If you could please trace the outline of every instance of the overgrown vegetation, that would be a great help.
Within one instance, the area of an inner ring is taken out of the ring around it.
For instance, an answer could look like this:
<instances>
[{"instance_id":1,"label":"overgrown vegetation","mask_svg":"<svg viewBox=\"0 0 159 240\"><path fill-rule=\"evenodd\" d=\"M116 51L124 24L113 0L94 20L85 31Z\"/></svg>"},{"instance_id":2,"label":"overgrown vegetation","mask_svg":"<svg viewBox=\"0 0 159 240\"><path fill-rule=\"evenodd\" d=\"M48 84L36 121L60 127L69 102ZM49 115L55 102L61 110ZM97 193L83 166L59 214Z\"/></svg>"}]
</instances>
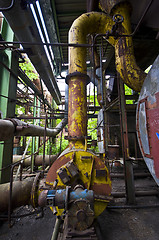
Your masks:
<instances>
[{"instance_id":1,"label":"overgrown vegetation","mask_svg":"<svg viewBox=\"0 0 159 240\"><path fill-rule=\"evenodd\" d=\"M24 63L20 63L19 66L25 73L28 77L30 80L36 79L40 77L39 76L31 62L30 63L29 59L25 58L25 62Z\"/></svg>"}]
</instances>

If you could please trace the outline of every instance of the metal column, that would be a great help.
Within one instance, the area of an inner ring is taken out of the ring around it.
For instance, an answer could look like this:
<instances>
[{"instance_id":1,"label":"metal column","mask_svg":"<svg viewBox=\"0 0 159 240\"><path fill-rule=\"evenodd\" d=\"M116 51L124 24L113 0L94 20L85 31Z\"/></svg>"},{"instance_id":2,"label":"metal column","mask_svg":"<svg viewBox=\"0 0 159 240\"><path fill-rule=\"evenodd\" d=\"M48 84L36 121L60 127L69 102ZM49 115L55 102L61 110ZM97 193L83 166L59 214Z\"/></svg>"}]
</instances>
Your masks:
<instances>
[{"instance_id":1,"label":"metal column","mask_svg":"<svg viewBox=\"0 0 159 240\"><path fill-rule=\"evenodd\" d=\"M13 118L15 115L15 108L16 102L12 99L16 99L17 78L11 74L8 70L1 65L0 66L0 108L1 114L3 118ZM0 145L0 168L6 166L11 163L12 159L13 145L13 138L10 138L10 139ZM0 61L4 63L9 69L14 69L14 74L15 72L18 76L18 57L16 52L13 52L4 50L4 51L0 53ZM14 39L14 34L9 26L5 20L3 20L2 29L1 33L3 38L8 41L13 41ZM0 183L8 182L9 181L10 173L9 169L7 169L3 171L0 171Z\"/></svg>"},{"instance_id":2,"label":"metal column","mask_svg":"<svg viewBox=\"0 0 159 240\"><path fill-rule=\"evenodd\" d=\"M124 84L118 73L117 77L118 83L118 91L120 102L120 118L121 132L122 148L124 165L125 173L125 180L126 194L127 202L130 204L135 204L135 189L134 182L133 167L132 163L130 159L129 152L128 136L127 125L127 117L126 108L125 95Z\"/></svg>"},{"instance_id":3,"label":"metal column","mask_svg":"<svg viewBox=\"0 0 159 240\"><path fill-rule=\"evenodd\" d=\"M35 171L34 170L34 166L35 156L33 154L35 153L35 149L36 137L32 137L32 155L31 168L31 172ZM37 109L36 104L37 106L37 98L38 97L34 96L34 100L33 113L33 117L36 117L36 113ZM33 125L37 125L35 123L35 119L33 119Z\"/></svg>"}]
</instances>

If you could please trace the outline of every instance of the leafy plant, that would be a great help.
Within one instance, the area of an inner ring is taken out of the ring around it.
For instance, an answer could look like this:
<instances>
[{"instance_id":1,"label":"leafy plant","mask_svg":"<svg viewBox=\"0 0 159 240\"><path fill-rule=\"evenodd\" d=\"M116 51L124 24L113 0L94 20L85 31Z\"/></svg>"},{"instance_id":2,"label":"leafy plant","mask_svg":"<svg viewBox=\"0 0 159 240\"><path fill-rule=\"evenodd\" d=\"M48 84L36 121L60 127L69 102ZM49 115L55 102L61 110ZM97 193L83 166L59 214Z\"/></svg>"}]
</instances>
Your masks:
<instances>
[{"instance_id":1,"label":"leafy plant","mask_svg":"<svg viewBox=\"0 0 159 240\"><path fill-rule=\"evenodd\" d=\"M31 80L39 78L39 76L34 67L28 58L25 58L25 62L24 63L20 63L19 65L20 67Z\"/></svg>"}]
</instances>

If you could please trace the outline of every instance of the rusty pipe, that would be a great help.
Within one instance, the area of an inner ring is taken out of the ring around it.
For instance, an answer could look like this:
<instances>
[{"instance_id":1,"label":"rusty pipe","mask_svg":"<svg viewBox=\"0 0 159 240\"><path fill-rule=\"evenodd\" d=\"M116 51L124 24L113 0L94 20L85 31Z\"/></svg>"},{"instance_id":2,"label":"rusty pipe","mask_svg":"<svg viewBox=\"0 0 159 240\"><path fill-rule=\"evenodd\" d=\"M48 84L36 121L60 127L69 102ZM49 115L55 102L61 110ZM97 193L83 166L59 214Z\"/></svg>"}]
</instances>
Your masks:
<instances>
[{"instance_id":1,"label":"rusty pipe","mask_svg":"<svg viewBox=\"0 0 159 240\"><path fill-rule=\"evenodd\" d=\"M46 166L50 166L48 165L51 164L56 160L57 156L55 155L45 155L45 162ZM34 165L37 166L41 166L43 161L43 155L37 155L36 157L35 155L35 160ZM24 168L25 167L31 166L31 156L27 155L26 154L23 164ZM13 163L15 163L21 160L22 159L22 155L13 155Z\"/></svg>"},{"instance_id":2,"label":"rusty pipe","mask_svg":"<svg viewBox=\"0 0 159 240\"><path fill-rule=\"evenodd\" d=\"M11 202L12 208L15 208L24 205L29 204L31 195L31 191L34 179L35 178L29 178L29 179L22 181L17 181L13 182L12 194L12 198ZM10 183L0 184L0 212L3 212L8 210L10 194Z\"/></svg>"},{"instance_id":3,"label":"rusty pipe","mask_svg":"<svg viewBox=\"0 0 159 240\"><path fill-rule=\"evenodd\" d=\"M43 127L25 123L26 122L21 121L17 119L10 119L4 120L0 119L0 141L4 141L9 139L15 135L20 136L44 136L45 128ZM46 136L53 137L54 137L66 126L67 122L67 118L64 118L57 126L55 129L46 128Z\"/></svg>"},{"instance_id":4,"label":"rusty pipe","mask_svg":"<svg viewBox=\"0 0 159 240\"><path fill-rule=\"evenodd\" d=\"M129 2L128 1L118 0L100 0L100 6L102 10L109 14L111 15L109 16L119 15L123 16L124 20L122 24L122 26L119 30L119 34L128 36L129 37L119 37L116 41L114 46L115 48L115 58L116 68L122 79L125 84L135 91L138 92L140 91L147 74L141 69L138 66L135 59L134 53L133 42L132 37L130 37L132 32L131 29L131 23L130 19L131 11L131 6Z\"/></svg>"},{"instance_id":5,"label":"rusty pipe","mask_svg":"<svg viewBox=\"0 0 159 240\"><path fill-rule=\"evenodd\" d=\"M87 13L83 14L73 22L69 32L69 43L84 44L86 43L86 38L88 34L103 33L103 34L107 32L107 31L111 31L111 29L114 24L112 18L108 15L101 12L89 12L91 13ZM86 59L86 49L82 47L69 47L69 74L76 72L81 72L79 73L87 74ZM109 42L114 46L115 42L114 38L110 37Z\"/></svg>"},{"instance_id":6,"label":"rusty pipe","mask_svg":"<svg viewBox=\"0 0 159 240\"><path fill-rule=\"evenodd\" d=\"M83 140L78 141L88 135L87 134L87 123L86 92L87 77L86 56L86 49L82 47L69 47L69 74L66 79L69 85L69 93L68 128L70 140L70 146L74 145L75 139L79 139L76 142L83 144ZM122 38L115 39L111 35L108 40L110 44L111 44L115 47L116 65L117 70L125 83L129 86L136 91L140 91L141 87L146 75L137 65L135 60L133 51L132 38ZM69 32L69 43L74 44L86 44L86 38L88 34L104 34L107 32L111 32L114 23L111 17L107 14L99 12L90 12L82 15L74 21ZM120 4L114 9L114 14L122 14L124 18L124 22L121 28L123 32L130 32L130 25L129 10L126 4Z\"/></svg>"},{"instance_id":7,"label":"rusty pipe","mask_svg":"<svg viewBox=\"0 0 159 240\"><path fill-rule=\"evenodd\" d=\"M87 135L87 107L86 90L86 86L89 80L87 75L86 58L86 49L82 47L69 47L69 74L66 79L69 85L69 92L68 123L68 128L70 140L70 147L74 146L77 147L83 148L84 143L84 139ZM113 22L111 18L107 15L102 13L94 12L90 12L92 13L87 13L82 15L74 21L71 28L69 32L69 43L75 43L77 44L86 43L86 38L88 34L99 33L104 33L112 28ZM114 40L111 36L110 41L113 45Z\"/></svg>"}]
</instances>

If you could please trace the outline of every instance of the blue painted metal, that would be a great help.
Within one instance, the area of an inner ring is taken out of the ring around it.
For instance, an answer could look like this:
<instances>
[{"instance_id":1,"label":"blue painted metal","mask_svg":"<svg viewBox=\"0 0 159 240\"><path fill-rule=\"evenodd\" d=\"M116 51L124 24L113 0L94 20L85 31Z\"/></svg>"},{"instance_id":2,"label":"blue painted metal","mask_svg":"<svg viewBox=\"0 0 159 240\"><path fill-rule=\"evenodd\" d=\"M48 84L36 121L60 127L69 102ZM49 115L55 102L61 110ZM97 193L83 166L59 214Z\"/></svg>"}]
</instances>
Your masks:
<instances>
[{"instance_id":1,"label":"blue painted metal","mask_svg":"<svg viewBox=\"0 0 159 240\"><path fill-rule=\"evenodd\" d=\"M74 190L69 192L69 201L75 201L81 199L79 200L84 200L93 201L94 197L94 194L92 190L83 189L85 190L79 189L81 190ZM66 200L66 189L61 189L57 190L49 190L47 194L47 199L51 199L55 198L55 205L58 206L62 204L64 207Z\"/></svg>"}]
</instances>

